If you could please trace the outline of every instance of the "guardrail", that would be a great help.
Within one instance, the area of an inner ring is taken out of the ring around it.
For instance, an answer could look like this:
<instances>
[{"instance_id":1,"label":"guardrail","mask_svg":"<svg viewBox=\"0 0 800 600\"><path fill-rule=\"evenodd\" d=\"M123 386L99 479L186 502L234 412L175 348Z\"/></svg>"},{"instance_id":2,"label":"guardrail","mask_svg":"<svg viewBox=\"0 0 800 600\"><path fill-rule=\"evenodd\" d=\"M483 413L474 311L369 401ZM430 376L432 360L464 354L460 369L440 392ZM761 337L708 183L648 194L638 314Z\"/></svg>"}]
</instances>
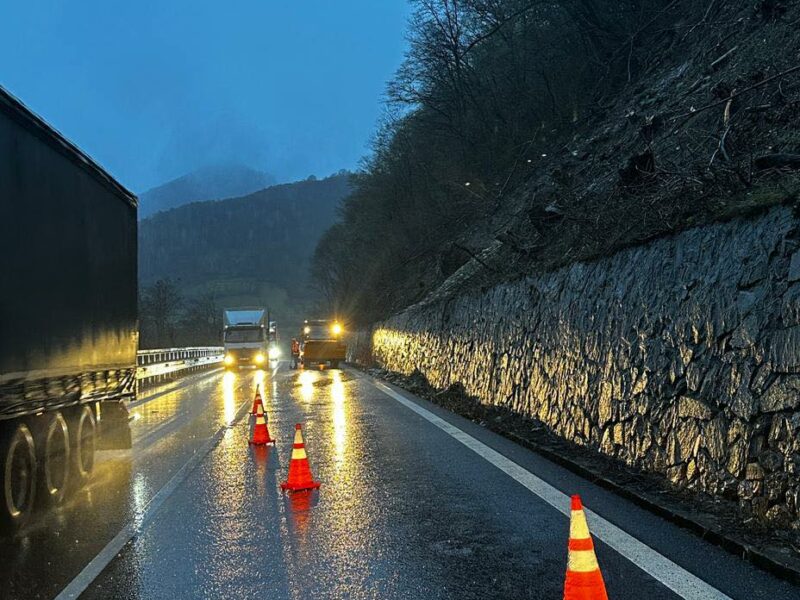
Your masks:
<instances>
[{"instance_id":1,"label":"guardrail","mask_svg":"<svg viewBox=\"0 0 800 600\"><path fill-rule=\"evenodd\" d=\"M137 368L136 379L140 382L144 380L173 374L183 371L192 371L222 363L224 356L224 347L195 347L193 348L178 348L145 350L137 352Z\"/></svg>"}]
</instances>

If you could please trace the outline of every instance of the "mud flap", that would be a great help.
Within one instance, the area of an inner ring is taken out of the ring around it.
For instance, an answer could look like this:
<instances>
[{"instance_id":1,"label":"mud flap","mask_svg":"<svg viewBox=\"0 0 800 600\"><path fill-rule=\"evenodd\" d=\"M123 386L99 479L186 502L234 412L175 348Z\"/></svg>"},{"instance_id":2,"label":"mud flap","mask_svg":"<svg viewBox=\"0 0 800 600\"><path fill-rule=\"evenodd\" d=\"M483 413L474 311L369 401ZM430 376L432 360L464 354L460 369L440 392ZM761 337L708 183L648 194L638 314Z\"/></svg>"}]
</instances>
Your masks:
<instances>
[{"instance_id":1,"label":"mud flap","mask_svg":"<svg viewBox=\"0 0 800 600\"><path fill-rule=\"evenodd\" d=\"M114 402L104 402L100 405L99 432L100 434L97 445L97 450L122 449L128 449L132 447L131 432L129 424L129 415L126 405L121 401Z\"/></svg>"}]
</instances>

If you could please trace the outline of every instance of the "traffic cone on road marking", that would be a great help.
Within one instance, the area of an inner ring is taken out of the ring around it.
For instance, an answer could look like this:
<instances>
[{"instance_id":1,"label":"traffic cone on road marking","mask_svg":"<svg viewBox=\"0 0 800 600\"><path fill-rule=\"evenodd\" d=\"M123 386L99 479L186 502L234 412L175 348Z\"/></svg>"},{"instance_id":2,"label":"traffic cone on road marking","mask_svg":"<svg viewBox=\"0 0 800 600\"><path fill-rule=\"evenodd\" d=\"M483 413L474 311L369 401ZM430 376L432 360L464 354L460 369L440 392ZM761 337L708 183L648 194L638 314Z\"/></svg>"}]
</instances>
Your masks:
<instances>
[{"instance_id":1,"label":"traffic cone on road marking","mask_svg":"<svg viewBox=\"0 0 800 600\"><path fill-rule=\"evenodd\" d=\"M257 386L255 394L253 406L250 414L253 416L257 415L257 409L260 405L263 413L263 402L260 393L260 388Z\"/></svg>"},{"instance_id":2,"label":"traffic cone on road marking","mask_svg":"<svg viewBox=\"0 0 800 600\"><path fill-rule=\"evenodd\" d=\"M288 480L280 484L282 490L296 491L315 489L320 487L320 482L314 481L311 472L305 449L302 433L301 424L296 424L296 428L293 449L289 467Z\"/></svg>"},{"instance_id":3,"label":"traffic cone on road marking","mask_svg":"<svg viewBox=\"0 0 800 600\"><path fill-rule=\"evenodd\" d=\"M258 406L260 414L257 414L255 424L253 430L252 437L249 443L253 445L261 445L273 443L274 445L275 439L271 438L268 430L266 418L266 413L263 412L263 406Z\"/></svg>"},{"instance_id":4,"label":"traffic cone on road marking","mask_svg":"<svg viewBox=\"0 0 800 600\"><path fill-rule=\"evenodd\" d=\"M596 557L591 536L579 495L574 495L571 499L571 512L568 562L564 592L564 600L608 600L603 578Z\"/></svg>"}]
</instances>

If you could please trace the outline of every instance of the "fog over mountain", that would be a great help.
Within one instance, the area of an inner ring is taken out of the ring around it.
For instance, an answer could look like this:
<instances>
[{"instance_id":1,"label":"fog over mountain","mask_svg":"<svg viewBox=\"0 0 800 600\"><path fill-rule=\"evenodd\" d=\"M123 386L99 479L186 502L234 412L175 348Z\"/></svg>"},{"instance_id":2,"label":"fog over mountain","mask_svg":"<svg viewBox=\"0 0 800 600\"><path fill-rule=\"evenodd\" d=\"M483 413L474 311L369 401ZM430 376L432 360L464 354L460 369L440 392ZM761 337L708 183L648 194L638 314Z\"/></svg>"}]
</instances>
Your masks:
<instances>
[{"instance_id":1,"label":"fog over mountain","mask_svg":"<svg viewBox=\"0 0 800 600\"><path fill-rule=\"evenodd\" d=\"M204 167L151 189L139 195L139 218L144 219L158 212L181 206L190 202L214 199L221 199L242 196L258 191L275 184L275 178L271 175L243 165L227 164L205 166Z\"/></svg>"}]
</instances>

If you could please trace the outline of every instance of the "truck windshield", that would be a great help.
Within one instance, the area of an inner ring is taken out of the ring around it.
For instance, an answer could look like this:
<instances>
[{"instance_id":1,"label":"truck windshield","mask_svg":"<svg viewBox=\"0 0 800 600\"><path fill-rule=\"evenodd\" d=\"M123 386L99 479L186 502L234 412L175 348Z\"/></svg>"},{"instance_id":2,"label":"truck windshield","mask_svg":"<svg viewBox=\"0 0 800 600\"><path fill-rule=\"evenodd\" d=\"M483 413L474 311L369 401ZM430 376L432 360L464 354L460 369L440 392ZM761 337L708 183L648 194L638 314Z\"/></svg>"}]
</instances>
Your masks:
<instances>
[{"instance_id":1,"label":"truck windshield","mask_svg":"<svg viewBox=\"0 0 800 600\"><path fill-rule=\"evenodd\" d=\"M226 329L224 338L225 342L237 343L248 342L259 342L264 340L264 331L260 328L238 328L234 329Z\"/></svg>"},{"instance_id":2,"label":"truck windshield","mask_svg":"<svg viewBox=\"0 0 800 600\"><path fill-rule=\"evenodd\" d=\"M309 330L304 336L308 339L330 339L331 337L330 324L313 324L304 326Z\"/></svg>"}]
</instances>

